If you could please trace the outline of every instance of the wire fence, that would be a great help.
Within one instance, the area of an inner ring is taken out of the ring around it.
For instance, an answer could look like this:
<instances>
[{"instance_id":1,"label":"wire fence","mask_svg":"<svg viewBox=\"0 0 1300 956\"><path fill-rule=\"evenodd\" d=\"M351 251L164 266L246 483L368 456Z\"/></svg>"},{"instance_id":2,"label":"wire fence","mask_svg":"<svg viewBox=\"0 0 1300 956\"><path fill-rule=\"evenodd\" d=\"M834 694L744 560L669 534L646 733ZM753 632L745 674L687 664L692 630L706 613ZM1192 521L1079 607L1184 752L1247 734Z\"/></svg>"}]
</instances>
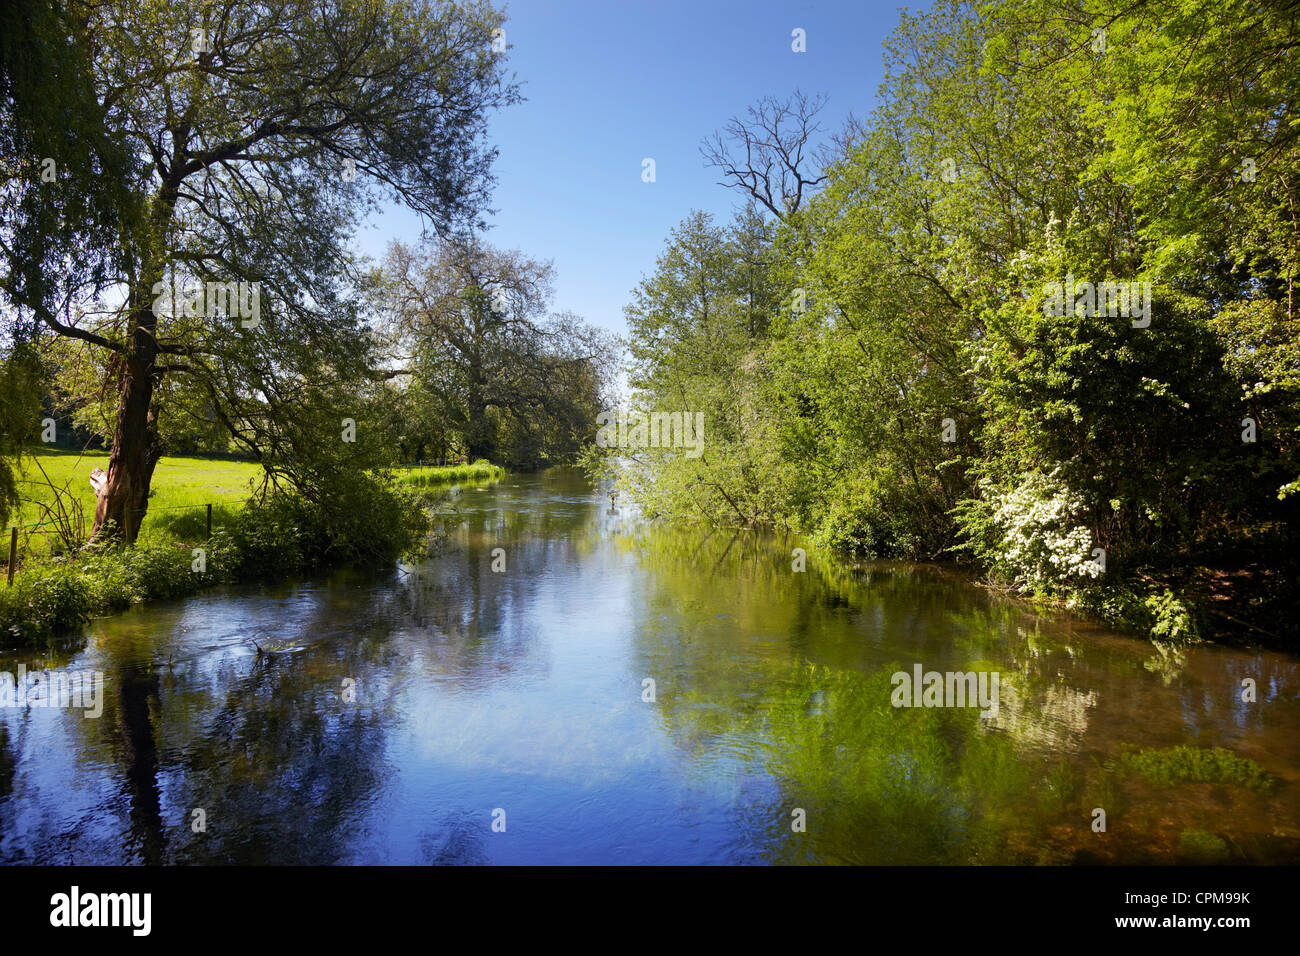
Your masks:
<instances>
[{"instance_id":1,"label":"wire fence","mask_svg":"<svg viewBox=\"0 0 1300 956\"><path fill-rule=\"evenodd\" d=\"M161 507L153 507L129 510L129 514L152 514L180 510L192 510L213 507L208 502L199 504L190 504ZM51 525L56 525L60 523L60 519L51 519L44 521L10 526L17 530L34 529ZM216 504L224 504L231 501L245 501L247 496L242 495L237 498L220 499Z\"/></svg>"},{"instance_id":2,"label":"wire fence","mask_svg":"<svg viewBox=\"0 0 1300 956\"><path fill-rule=\"evenodd\" d=\"M28 540L34 535L54 535L66 538L72 526L77 537L84 537L85 517L83 512L74 517L55 517L42 521L11 526L7 567L7 586L12 586L22 552L31 550L19 547L20 532L25 532L24 537ZM131 515L145 516L165 512L202 510L206 512L206 537L212 537L213 506L246 501L246 496L229 497L212 502L134 509L128 509L124 513L128 520ZM50 530L41 531L42 527Z\"/></svg>"}]
</instances>

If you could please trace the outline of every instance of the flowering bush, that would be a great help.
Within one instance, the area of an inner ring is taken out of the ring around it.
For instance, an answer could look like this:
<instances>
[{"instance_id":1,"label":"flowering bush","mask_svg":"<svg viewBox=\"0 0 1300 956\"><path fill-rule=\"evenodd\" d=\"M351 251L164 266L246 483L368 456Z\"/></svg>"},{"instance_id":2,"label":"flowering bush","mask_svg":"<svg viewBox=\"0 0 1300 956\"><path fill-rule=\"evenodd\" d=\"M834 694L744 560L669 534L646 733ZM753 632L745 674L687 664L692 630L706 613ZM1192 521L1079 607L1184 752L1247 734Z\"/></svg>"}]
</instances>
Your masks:
<instances>
[{"instance_id":1,"label":"flowering bush","mask_svg":"<svg viewBox=\"0 0 1300 956\"><path fill-rule=\"evenodd\" d=\"M1018 585L1041 591L1049 591L1099 578L1104 564L1094 558L1092 533L1078 522L1083 510L1080 500L1055 474L1029 473L1016 487L996 493L983 502L971 502L961 513L970 548L1000 576Z\"/></svg>"}]
</instances>

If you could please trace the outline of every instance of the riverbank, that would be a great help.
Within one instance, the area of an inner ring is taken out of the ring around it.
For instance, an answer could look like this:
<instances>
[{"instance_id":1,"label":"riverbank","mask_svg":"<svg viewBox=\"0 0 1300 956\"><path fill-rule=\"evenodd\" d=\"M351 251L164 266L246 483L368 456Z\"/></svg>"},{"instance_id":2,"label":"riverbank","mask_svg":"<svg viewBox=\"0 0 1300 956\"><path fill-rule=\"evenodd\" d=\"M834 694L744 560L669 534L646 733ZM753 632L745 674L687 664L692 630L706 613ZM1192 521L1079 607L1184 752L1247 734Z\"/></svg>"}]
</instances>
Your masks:
<instances>
[{"instance_id":1,"label":"riverbank","mask_svg":"<svg viewBox=\"0 0 1300 956\"><path fill-rule=\"evenodd\" d=\"M425 466L403 469L371 485L345 516L335 508L280 491L253 497L252 482L262 469L254 463L166 458L158 464L149 514L134 544L87 544L93 496L83 475L102 464L90 456L46 452L35 457L23 474L25 507L18 518L24 535L11 585L0 590L0 644L29 645L75 629L93 617L119 612L135 605L193 594L215 585L256 580L269 581L335 566L381 564L424 549L431 529L429 510L440 497L439 490L466 481L499 481L505 470L484 461L465 466ZM21 524L35 514L44 520Z\"/></svg>"}]
</instances>

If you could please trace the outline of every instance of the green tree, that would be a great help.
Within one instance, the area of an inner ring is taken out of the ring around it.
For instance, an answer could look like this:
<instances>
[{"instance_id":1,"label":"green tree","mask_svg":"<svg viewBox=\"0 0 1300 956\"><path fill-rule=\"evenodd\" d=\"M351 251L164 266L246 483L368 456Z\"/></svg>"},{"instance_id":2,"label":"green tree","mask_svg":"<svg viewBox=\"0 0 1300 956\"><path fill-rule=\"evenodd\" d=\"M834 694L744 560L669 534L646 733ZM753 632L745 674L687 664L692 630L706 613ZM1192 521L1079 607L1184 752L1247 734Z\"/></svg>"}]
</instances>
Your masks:
<instances>
[{"instance_id":1,"label":"green tree","mask_svg":"<svg viewBox=\"0 0 1300 956\"><path fill-rule=\"evenodd\" d=\"M612 338L568 313L549 313L553 276L552 264L531 259L518 252L494 249L476 236L459 236L416 248L393 242L382 270L390 333L401 367L388 373L411 375L410 394L426 397L428 414L456 437L470 459L503 460L514 467L531 468L573 456L595 437L594 420L609 387L614 354Z\"/></svg>"},{"instance_id":2,"label":"green tree","mask_svg":"<svg viewBox=\"0 0 1300 956\"><path fill-rule=\"evenodd\" d=\"M342 381L367 364L363 284L345 245L358 215L384 194L405 204L441 231L474 219L490 184L491 151L482 142L488 112L518 98L491 43L502 16L485 3L448 4L409 0L334 0L325 4L295 0L253 5L236 0L177 3L96 3L79 7L72 34L84 54L103 115L97 132L146 162L124 181L130 207L143 211L122 233L122 261L97 284L79 286L58 313L29 298L19 302L56 333L104 351L116 402L111 458L95 527L133 532L146 509L152 470L163 450L160 422L169 379L207 406L242 442L279 433L272 445L282 452L295 448L296 400L312 397L312 375ZM196 301L167 291L199 283L205 291ZM215 293L239 292L239 308Z\"/></svg>"}]
</instances>

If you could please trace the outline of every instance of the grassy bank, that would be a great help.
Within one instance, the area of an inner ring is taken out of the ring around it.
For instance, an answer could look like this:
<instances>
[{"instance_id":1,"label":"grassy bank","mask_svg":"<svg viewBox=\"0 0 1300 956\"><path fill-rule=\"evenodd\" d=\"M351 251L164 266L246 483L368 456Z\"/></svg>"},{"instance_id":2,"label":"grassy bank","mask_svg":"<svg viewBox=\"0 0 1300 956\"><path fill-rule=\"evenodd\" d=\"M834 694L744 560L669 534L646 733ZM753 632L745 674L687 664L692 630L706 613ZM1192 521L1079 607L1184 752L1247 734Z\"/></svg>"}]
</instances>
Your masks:
<instances>
[{"instance_id":1,"label":"grassy bank","mask_svg":"<svg viewBox=\"0 0 1300 956\"><path fill-rule=\"evenodd\" d=\"M93 469L108 467L107 453L76 453L38 449L23 457L19 490L23 500L12 524L19 526L20 553L26 561L38 561L63 553L87 538L92 525L96 500L87 478ZM214 506L214 523L228 521L246 502L263 471L257 463L185 457L165 458L158 463L153 479L149 510L138 535L141 543L172 539L197 540L206 529L206 504Z\"/></svg>"},{"instance_id":2,"label":"grassy bank","mask_svg":"<svg viewBox=\"0 0 1300 956\"><path fill-rule=\"evenodd\" d=\"M87 477L94 468L108 468L107 453L78 453L37 448L23 458L19 488L24 500L12 524L20 527L20 554L34 561L64 553L87 538L92 524L96 502ZM206 504L213 504L214 526L229 522L261 482L264 470L255 462L189 457L167 457L159 461L153 478L149 509L139 533L139 541L198 540L206 530ZM438 488L459 483L496 481L504 477L505 469L482 460L469 465L400 467L392 470L398 486L414 488ZM0 557L0 561L7 560L7 549Z\"/></svg>"},{"instance_id":3,"label":"grassy bank","mask_svg":"<svg viewBox=\"0 0 1300 956\"><path fill-rule=\"evenodd\" d=\"M435 487L458 483L497 481L505 477L505 469L481 459L470 464L449 466L416 466L397 470L397 479L400 484L416 487Z\"/></svg>"},{"instance_id":4,"label":"grassy bank","mask_svg":"<svg viewBox=\"0 0 1300 956\"><path fill-rule=\"evenodd\" d=\"M391 477L359 485L348 500L320 505L282 491L256 501L250 495L262 472L256 463L190 458L164 458L155 471L149 512L134 545L85 545L96 502L86 477L93 468L107 466L107 456L42 451L24 464L19 559L13 586L0 588L0 644L30 644L74 628L94 616L117 612L137 603L186 595L216 584L250 580L271 580L344 564L381 564L419 550L431 529L428 512L438 489L457 482L497 480L504 471L492 465L402 468ZM207 537L206 504L213 504L213 536Z\"/></svg>"}]
</instances>

